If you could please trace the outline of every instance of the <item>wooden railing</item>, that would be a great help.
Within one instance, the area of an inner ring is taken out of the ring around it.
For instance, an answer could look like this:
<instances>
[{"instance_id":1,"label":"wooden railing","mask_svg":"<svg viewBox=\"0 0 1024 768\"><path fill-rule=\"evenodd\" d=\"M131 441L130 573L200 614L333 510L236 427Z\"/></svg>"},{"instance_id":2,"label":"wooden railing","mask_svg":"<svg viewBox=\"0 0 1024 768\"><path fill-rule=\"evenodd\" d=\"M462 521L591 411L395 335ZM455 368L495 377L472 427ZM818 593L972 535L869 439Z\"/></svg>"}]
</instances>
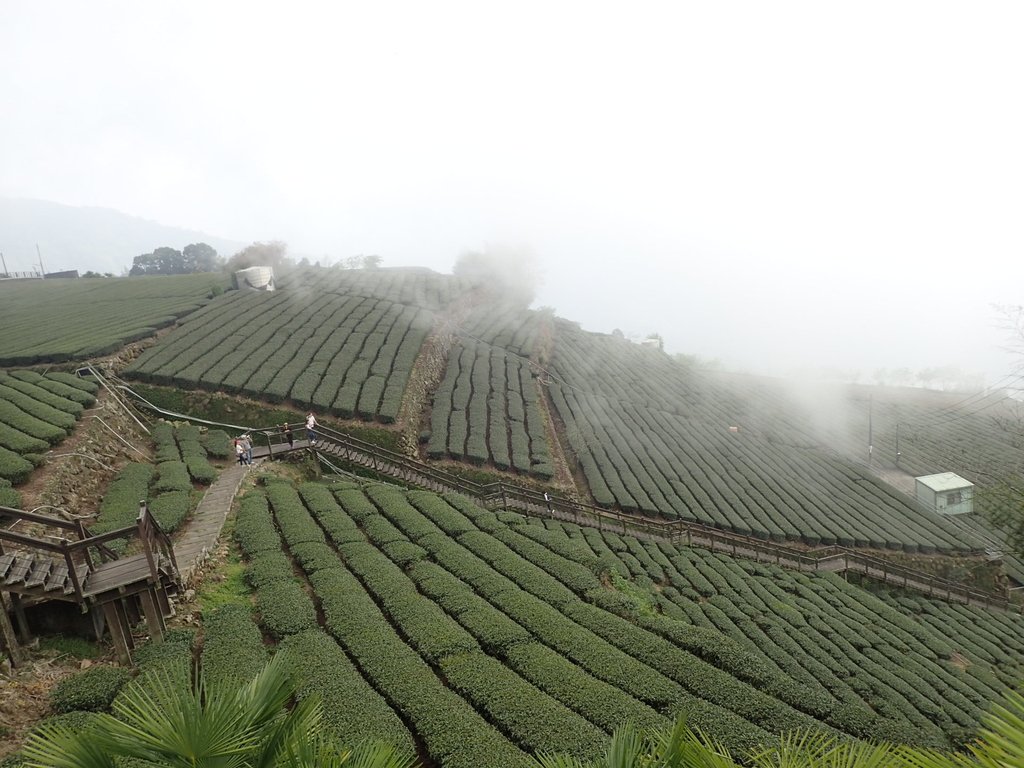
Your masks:
<instances>
[{"instance_id":1,"label":"wooden railing","mask_svg":"<svg viewBox=\"0 0 1024 768\"><path fill-rule=\"evenodd\" d=\"M643 538L657 538L675 543L703 547L735 556L808 572L858 573L894 586L909 589L947 600L1024 612L1024 606L1014 604L1000 594L978 589L837 545L806 550L690 521L656 519L554 497L507 483L479 484L329 428L317 427L317 437L342 448L342 459L364 458L369 460L368 468L412 482L417 476L474 498L487 507L496 504L535 516L558 517L600 529ZM270 445L275 443L273 432L265 434Z\"/></svg>"},{"instance_id":2,"label":"wooden railing","mask_svg":"<svg viewBox=\"0 0 1024 768\"><path fill-rule=\"evenodd\" d=\"M178 571L173 542L169 535L162 529L150 511L144 498L140 503L140 507L136 523L137 532L145 553L153 584L161 582L160 564L156 556L161 555L171 566L175 575Z\"/></svg>"},{"instance_id":3,"label":"wooden railing","mask_svg":"<svg viewBox=\"0 0 1024 768\"><path fill-rule=\"evenodd\" d=\"M20 550L33 553L45 553L51 557L62 559L66 565L76 600L81 603L85 600L84 583L88 573L95 570L92 549L98 553L102 563L118 559L117 555L105 545L110 542L124 539L140 541L149 567L152 583L161 582L160 563L156 555L162 555L178 573L172 540L160 527L143 499L140 503L140 511L135 524L96 535L91 534L80 521L72 521L0 506L0 520L25 521L66 531L77 536L75 540L64 538L53 544L37 537L0 528L0 555L5 553L4 542L17 545Z\"/></svg>"}]
</instances>

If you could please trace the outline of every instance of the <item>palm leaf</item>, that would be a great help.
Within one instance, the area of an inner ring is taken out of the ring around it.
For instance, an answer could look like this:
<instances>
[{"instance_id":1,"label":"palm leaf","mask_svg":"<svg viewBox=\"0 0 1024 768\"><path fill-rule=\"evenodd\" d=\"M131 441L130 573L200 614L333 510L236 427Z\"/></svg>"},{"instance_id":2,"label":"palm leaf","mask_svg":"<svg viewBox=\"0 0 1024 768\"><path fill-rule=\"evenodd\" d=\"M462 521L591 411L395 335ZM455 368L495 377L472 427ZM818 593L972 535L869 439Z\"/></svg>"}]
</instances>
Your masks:
<instances>
[{"instance_id":1,"label":"palm leaf","mask_svg":"<svg viewBox=\"0 0 1024 768\"><path fill-rule=\"evenodd\" d=\"M24 764L32 768L115 768L115 762L102 743L91 738L82 738L79 733L65 726L53 724L43 724L31 733L21 751ZM107 714L98 715L97 726L102 731L114 719Z\"/></svg>"}]
</instances>

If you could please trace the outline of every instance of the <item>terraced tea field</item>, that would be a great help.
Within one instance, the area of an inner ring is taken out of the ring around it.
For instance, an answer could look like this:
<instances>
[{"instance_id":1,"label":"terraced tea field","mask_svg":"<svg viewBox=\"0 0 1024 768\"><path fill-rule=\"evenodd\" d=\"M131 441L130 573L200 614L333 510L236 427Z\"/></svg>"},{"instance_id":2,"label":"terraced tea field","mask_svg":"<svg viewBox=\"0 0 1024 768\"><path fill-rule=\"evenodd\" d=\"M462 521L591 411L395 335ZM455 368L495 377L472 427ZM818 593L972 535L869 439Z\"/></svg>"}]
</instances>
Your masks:
<instances>
[{"instance_id":1,"label":"terraced tea field","mask_svg":"<svg viewBox=\"0 0 1024 768\"><path fill-rule=\"evenodd\" d=\"M27 479L44 454L68 436L85 409L94 402L97 385L68 373L50 372L44 376L34 371L15 370L0 373L0 505L17 507L18 496L11 488Z\"/></svg>"},{"instance_id":2,"label":"terraced tea field","mask_svg":"<svg viewBox=\"0 0 1024 768\"><path fill-rule=\"evenodd\" d=\"M115 352L130 342L151 336L159 329L170 325L205 304L228 286L228 277L222 274L195 274L155 277L92 279L14 280L0 282L0 365L21 366L94 358Z\"/></svg>"},{"instance_id":3,"label":"terraced tea field","mask_svg":"<svg viewBox=\"0 0 1024 768\"><path fill-rule=\"evenodd\" d=\"M626 720L663 726L678 712L737 750L768 743L781 731L808 728L937 746L963 743L990 701L1021 678L1024 619L1017 615L960 608L922 600L881 599L835 577L810 577L698 551L640 541L592 529L484 511L462 497L401 490L394 486L273 482L265 491L244 497L234 533L248 560L246 578L257 590L256 606L263 629L289 649L302 648L293 665L306 673L309 691L325 688L316 670L329 668L333 679L348 681L331 695L330 715L348 738L371 736L420 745L439 766L527 765L525 754L553 750L591 758L601 752L612 729Z\"/></svg>"},{"instance_id":4,"label":"terraced tea field","mask_svg":"<svg viewBox=\"0 0 1024 768\"><path fill-rule=\"evenodd\" d=\"M500 470L512 469L550 480L553 471L544 420L541 414L540 395L530 364L544 319L540 313L499 307L478 308L458 329L456 346L451 350L445 375L434 394L430 417L430 431L426 454L432 458L450 457L480 464L491 462Z\"/></svg>"},{"instance_id":5,"label":"terraced tea field","mask_svg":"<svg viewBox=\"0 0 1024 768\"><path fill-rule=\"evenodd\" d=\"M490 471L550 481L554 475L552 454L564 451L577 470L576 485L552 490L631 512L701 522L762 538L924 553L980 552L995 539L980 521L965 528L927 513L850 457L854 446L847 432L822 430L774 381L699 372L653 350L597 334L543 313L511 308L462 280L424 270L308 270L283 275L276 293L228 292L187 315L174 329L127 366L124 376L159 385L237 395L336 418L396 422L426 339L451 334L455 340L439 367L418 424L402 426L420 437L423 458L462 461ZM983 485L990 480L969 470L981 463L996 475L1014 471L1022 449L1004 408L947 419L941 406L890 403L878 399L879 459L889 455L893 423L906 420L903 466L914 471L959 471ZM856 392L846 395L856 434L863 416L863 398ZM138 280L138 285L155 285L171 277ZM1002 420L1002 431L987 422L992 415Z\"/></svg>"},{"instance_id":6,"label":"terraced tea field","mask_svg":"<svg viewBox=\"0 0 1024 768\"><path fill-rule=\"evenodd\" d=\"M220 391L291 404L338 416L395 421L413 364L434 321L434 313L422 306L401 303L400 299L431 303L443 299L443 290L432 290L439 284L428 274L414 274L412 279L398 279L365 285L363 281L327 283L315 291L303 282L273 293L233 292L186 320L160 344L144 353L125 370L127 376L158 384ZM367 293L393 297L381 298Z\"/></svg>"},{"instance_id":7,"label":"terraced tea field","mask_svg":"<svg viewBox=\"0 0 1024 768\"><path fill-rule=\"evenodd\" d=\"M700 521L750 535L778 540L801 539L811 545L828 544L934 552L948 552L981 547L939 516L927 514L856 464L826 451L803 432L759 429L755 398L744 399L696 371L685 369L660 353L609 337L586 334L564 322L560 327L552 365L556 378L549 387L554 402L596 502L625 509Z\"/></svg>"}]
</instances>

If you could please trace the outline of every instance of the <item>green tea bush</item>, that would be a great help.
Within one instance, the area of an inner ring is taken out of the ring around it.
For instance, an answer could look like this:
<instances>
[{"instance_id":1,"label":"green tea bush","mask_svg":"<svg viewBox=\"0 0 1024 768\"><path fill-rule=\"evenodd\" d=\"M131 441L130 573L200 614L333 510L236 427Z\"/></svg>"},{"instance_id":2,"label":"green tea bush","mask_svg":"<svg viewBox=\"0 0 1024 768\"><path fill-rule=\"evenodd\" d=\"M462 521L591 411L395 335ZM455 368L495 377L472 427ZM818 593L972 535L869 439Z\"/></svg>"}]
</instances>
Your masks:
<instances>
[{"instance_id":1,"label":"green tea bush","mask_svg":"<svg viewBox=\"0 0 1024 768\"><path fill-rule=\"evenodd\" d=\"M340 563L337 553L325 543L312 541L298 544L291 547L291 552L304 571L310 574L326 568L339 567Z\"/></svg>"},{"instance_id":2,"label":"green tea bush","mask_svg":"<svg viewBox=\"0 0 1024 768\"><path fill-rule=\"evenodd\" d=\"M4 506L17 509L21 507L21 494L13 488L10 480L0 477L0 506Z\"/></svg>"},{"instance_id":3,"label":"green tea bush","mask_svg":"<svg viewBox=\"0 0 1024 768\"><path fill-rule=\"evenodd\" d=\"M20 455L0 446L0 478L8 481L13 484L19 484L25 481L31 473L34 467L32 463Z\"/></svg>"},{"instance_id":4,"label":"green tea bush","mask_svg":"<svg viewBox=\"0 0 1024 768\"><path fill-rule=\"evenodd\" d=\"M90 711L103 711L108 710L116 695L132 676L129 671L119 667L95 666L60 682L50 692L50 703L55 712L69 712L77 710Z\"/></svg>"},{"instance_id":5,"label":"green tea bush","mask_svg":"<svg viewBox=\"0 0 1024 768\"><path fill-rule=\"evenodd\" d=\"M233 535L244 553L251 558L262 552L281 550L281 541L270 512L266 497L258 492L252 492L242 497L235 523Z\"/></svg>"},{"instance_id":6,"label":"green tea bush","mask_svg":"<svg viewBox=\"0 0 1024 768\"><path fill-rule=\"evenodd\" d=\"M241 684L253 678L266 663L268 656L261 633L253 620L251 609L247 606L229 603L203 615L204 638L201 659L204 677L207 682L231 679Z\"/></svg>"},{"instance_id":7,"label":"green tea bush","mask_svg":"<svg viewBox=\"0 0 1024 768\"><path fill-rule=\"evenodd\" d=\"M216 469L209 463L205 456L194 455L185 457L185 463L189 474L194 482L204 485L209 485L216 479L217 475Z\"/></svg>"},{"instance_id":8,"label":"green tea bush","mask_svg":"<svg viewBox=\"0 0 1024 768\"><path fill-rule=\"evenodd\" d=\"M148 464L135 463L126 465L110 485L100 505L100 511L97 521L91 527L92 533L102 533L133 525L137 517L140 501L148 498L148 485L154 473L154 468ZM123 551L125 544L124 540L107 544L117 551Z\"/></svg>"},{"instance_id":9,"label":"green tea bush","mask_svg":"<svg viewBox=\"0 0 1024 768\"><path fill-rule=\"evenodd\" d=\"M162 462L157 466L158 478L152 485L152 489L157 492L174 491L188 491L192 489L192 484L186 464L179 460Z\"/></svg>"},{"instance_id":10,"label":"green tea bush","mask_svg":"<svg viewBox=\"0 0 1024 768\"><path fill-rule=\"evenodd\" d=\"M317 624L316 612L312 601L299 584L293 581L278 581L267 585L260 590L257 595L256 607L264 626L271 635L279 639L309 629L315 628Z\"/></svg>"},{"instance_id":11,"label":"green tea bush","mask_svg":"<svg viewBox=\"0 0 1024 768\"><path fill-rule=\"evenodd\" d=\"M254 589L258 590L274 582L294 580L291 563L286 555L279 549L260 551L252 556L245 570L244 580Z\"/></svg>"},{"instance_id":12,"label":"green tea bush","mask_svg":"<svg viewBox=\"0 0 1024 768\"><path fill-rule=\"evenodd\" d=\"M233 457L233 454L230 437L225 431L217 429L212 429L201 436L200 441L210 456L221 459Z\"/></svg>"},{"instance_id":13,"label":"green tea bush","mask_svg":"<svg viewBox=\"0 0 1024 768\"><path fill-rule=\"evenodd\" d=\"M364 739L378 739L397 746L414 747L413 738L398 716L383 697L368 684L335 640L321 630L313 629L292 635L281 642L279 653L283 654L288 668L299 686L299 699L314 695L319 696L323 705L325 726L344 742L354 743Z\"/></svg>"},{"instance_id":14,"label":"green tea bush","mask_svg":"<svg viewBox=\"0 0 1024 768\"><path fill-rule=\"evenodd\" d=\"M180 528L190 512L191 494L187 491L171 491L160 494L153 499L149 506L154 517L165 533L172 533Z\"/></svg>"}]
</instances>

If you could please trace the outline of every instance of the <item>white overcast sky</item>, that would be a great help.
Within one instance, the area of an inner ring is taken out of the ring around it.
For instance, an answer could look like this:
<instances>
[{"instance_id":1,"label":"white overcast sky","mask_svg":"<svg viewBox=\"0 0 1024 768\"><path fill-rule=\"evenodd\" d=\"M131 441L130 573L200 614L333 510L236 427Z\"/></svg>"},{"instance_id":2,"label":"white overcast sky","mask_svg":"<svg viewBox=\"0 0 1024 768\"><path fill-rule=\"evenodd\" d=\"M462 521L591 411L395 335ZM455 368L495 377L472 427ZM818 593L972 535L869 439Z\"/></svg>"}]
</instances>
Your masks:
<instances>
[{"instance_id":1,"label":"white overcast sky","mask_svg":"<svg viewBox=\"0 0 1024 768\"><path fill-rule=\"evenodd\" d=\"M104 207L241 241L282 239L296 252L335 258L375 252L387 266L421 265L448 272L459 252L488 244L529 248L544 274L538 301L594 331L661 332L669 348L768 373L829 366L862 371L865 379L878 367L959 365L995 380L1012 368L991 304L1024 303L1024 4L1017 2L506 2L69 2L1 0L0 16L0 195Z\"/></svg>"}]
</instances>

